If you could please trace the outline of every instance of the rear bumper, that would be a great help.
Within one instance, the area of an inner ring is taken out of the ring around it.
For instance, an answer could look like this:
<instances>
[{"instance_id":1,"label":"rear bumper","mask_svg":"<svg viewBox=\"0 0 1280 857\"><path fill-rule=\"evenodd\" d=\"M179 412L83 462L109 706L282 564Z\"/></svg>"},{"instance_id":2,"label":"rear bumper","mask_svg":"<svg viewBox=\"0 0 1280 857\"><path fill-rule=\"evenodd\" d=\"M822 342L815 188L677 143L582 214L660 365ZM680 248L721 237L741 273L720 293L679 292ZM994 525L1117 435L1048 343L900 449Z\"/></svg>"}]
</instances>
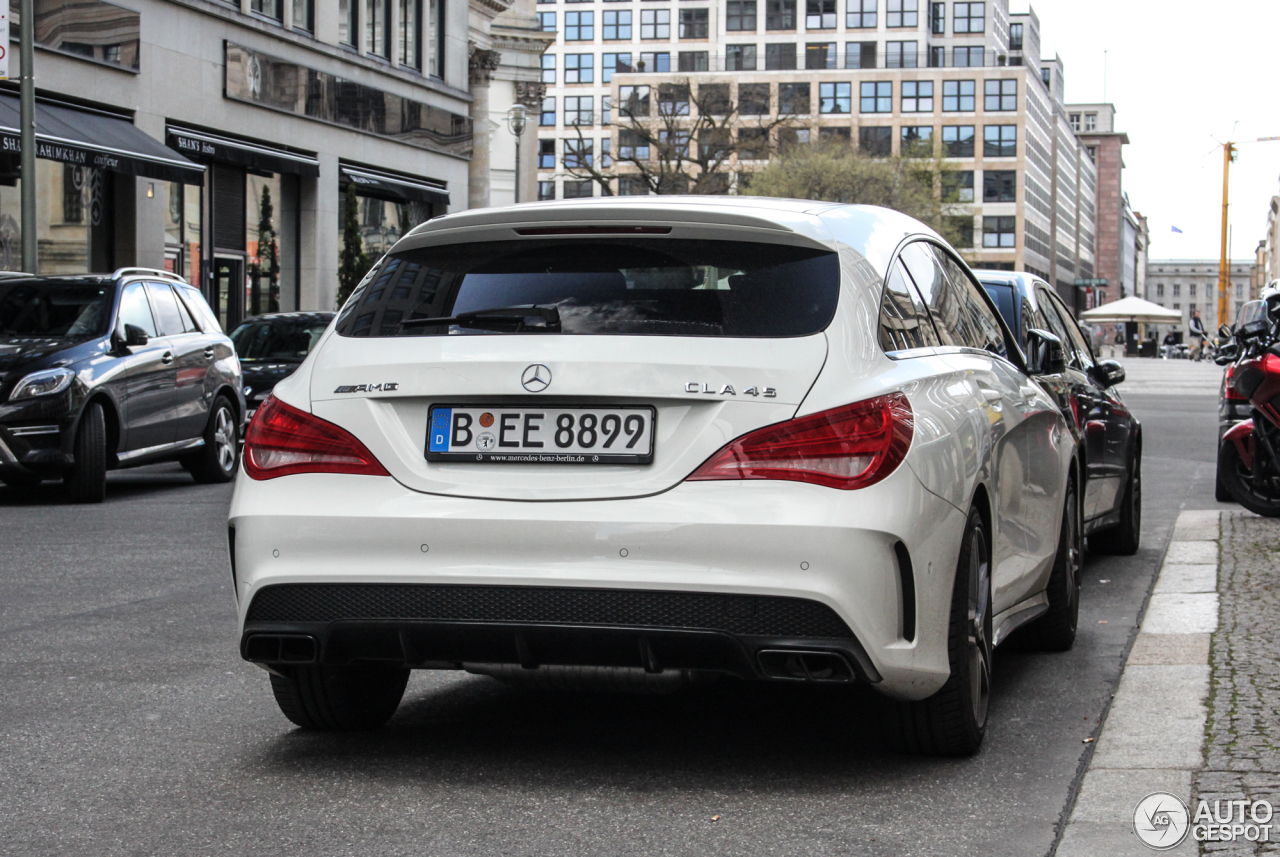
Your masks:
<instances>
[{"instance_id":1,"label":"rear bumper","mask_svg":"<svg viewBox=\"0 0 1280 857\"><path fill-rule=\"evenodd\" d=\"M389 478L310 474L261 481L239 477L230 515L243 657L266 664L381 660L430 668L482 663L716 670L753 678L788 678L773 652L828 654L847 666L847 674L898 698L924 698L947 678L946 632L952 581L964 517L959 511L924 489L908 466L877 485L853 493L788 482L685 483L659 495L621 500L534 503L455 498L413 492ZM910 568L903 577L898 542L907 550ZM913 611L915 628L909 634L904 618Z\"/></svg>"}]
</instances>

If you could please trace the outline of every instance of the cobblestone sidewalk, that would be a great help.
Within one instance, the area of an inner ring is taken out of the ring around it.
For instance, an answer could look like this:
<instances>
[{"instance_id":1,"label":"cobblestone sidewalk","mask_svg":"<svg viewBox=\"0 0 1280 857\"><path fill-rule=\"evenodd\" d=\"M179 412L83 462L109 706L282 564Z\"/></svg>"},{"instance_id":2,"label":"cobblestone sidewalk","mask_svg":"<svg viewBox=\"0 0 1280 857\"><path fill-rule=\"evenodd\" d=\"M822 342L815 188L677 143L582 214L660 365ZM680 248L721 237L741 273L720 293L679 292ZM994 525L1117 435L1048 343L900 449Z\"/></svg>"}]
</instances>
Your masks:
<instances>
[{"instance_id":1,"label":"cobblestone sidewalk","mask_svg":"<svg viewBox=\"0 0 1280 857\"><path fill-rule=\"evenodd\" d=\"M1221 516L1221 550L1218 584L1220 609L1218 630L1212 635L1210 651L1211 680L1205 752L1205 769L1194 777L1195 798L1211 800L1265 800L1280 808L1280 522L1243 512L1229 512ZM1228 855L1280 854L1280 841L1261 843L1201 843L1201 854Z\"/></svg>"}]
</instances>

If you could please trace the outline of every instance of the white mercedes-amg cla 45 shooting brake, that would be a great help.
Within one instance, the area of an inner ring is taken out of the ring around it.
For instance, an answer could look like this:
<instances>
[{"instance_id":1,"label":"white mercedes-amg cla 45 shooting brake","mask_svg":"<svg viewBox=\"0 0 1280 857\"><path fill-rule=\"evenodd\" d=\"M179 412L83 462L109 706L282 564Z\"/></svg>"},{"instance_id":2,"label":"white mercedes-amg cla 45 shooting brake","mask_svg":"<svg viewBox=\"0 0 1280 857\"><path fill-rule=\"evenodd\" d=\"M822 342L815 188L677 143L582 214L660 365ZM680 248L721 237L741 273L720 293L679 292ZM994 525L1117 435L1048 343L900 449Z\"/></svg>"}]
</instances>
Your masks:
<instances>
[{"instance_id":1,"label":"white mercedes-amg cla 45 shooting brake","mask_svg":"<svg viewBox=\"0 0 1280 857\"><path fill-rule=\"evenodd\" d=\"M1052 333L1036 332L1025 356L968 268L938 235L911 218L880 208L735 197L623 197L484 209L433 219L404 236L364 279L299 370L278 385L249 426L229 520L242 657L267 668L279 707L292 722L312 729L360 729L382 725L398 708L410 669L461 669L504 677L594 674L637 684L727 674L760 681L865 683L889 698L897 741L913 753L962 754L976 750L986 730L993 648L1014 631L1048 649L1067 649L1075 638L1081 538L1076 449L1059 410L1031 376L1062 370L1062 345Z\"/></svg>"}]
</instances>

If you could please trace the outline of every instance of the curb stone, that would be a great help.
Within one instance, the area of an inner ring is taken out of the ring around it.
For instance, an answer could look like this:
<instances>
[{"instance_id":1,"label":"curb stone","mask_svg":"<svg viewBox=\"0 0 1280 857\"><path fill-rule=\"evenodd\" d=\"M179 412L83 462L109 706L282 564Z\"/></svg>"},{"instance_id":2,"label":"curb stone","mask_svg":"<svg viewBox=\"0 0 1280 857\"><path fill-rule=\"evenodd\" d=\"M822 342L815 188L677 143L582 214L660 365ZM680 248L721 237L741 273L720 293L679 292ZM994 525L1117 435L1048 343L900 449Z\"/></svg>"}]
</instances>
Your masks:
<instances>
[{"instance_id":1,"label":"curb stone","mask_svg":"<svg viewBox=\"0 0 1280 857\"><path fill-rule=\"evenodd\" d=\"M1218 551L1220 535L1220 512L1183 510L1178 517L1171 542L1073 808L1055 853L1057 857L1120 857L1155 853L1138 838L1132 827L1132 812L1141 799L1154 791L1169 792L1191 805L1193 778L1203 766L1204 741L1210 680L1210 636L1218 627ZM1167 854L1197 855L1197 844L1189 838Z\"/></svg>"}]
</instances>

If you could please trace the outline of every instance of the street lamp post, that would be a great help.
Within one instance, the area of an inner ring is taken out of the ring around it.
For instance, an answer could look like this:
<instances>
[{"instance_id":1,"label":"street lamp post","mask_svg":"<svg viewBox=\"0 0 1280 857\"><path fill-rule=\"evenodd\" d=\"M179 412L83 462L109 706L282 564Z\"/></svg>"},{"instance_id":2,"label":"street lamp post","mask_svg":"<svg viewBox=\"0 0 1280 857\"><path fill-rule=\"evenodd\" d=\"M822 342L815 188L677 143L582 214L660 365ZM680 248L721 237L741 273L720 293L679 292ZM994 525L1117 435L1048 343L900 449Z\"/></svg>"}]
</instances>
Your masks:
<instances>
[{"instance_id":1,"label":"street lamp post","mask_svg":"<svg viewBox=\"0 0 1280 857\"><path fill-rule=\"evenodd\" d=\"M519 203L520 171L520 147L521 137L525 129L527 120L526 107L518 103L511 106L507 112L507 122L509 130L515 137L515 171L514 202Z\"/></svg>"},{"instance_id":2,"label":"street lamp post","mask_svg":"<svg viewBox=\"0 0 1280 857\"><path fill-rule=\"evenodd\" d=\"M34 78L34 23L33 0L22 0L20 7L20 147L21 259L23 271L33 274L38 273L36 209L36 156Z\"/></svg>"}]
</instances>

